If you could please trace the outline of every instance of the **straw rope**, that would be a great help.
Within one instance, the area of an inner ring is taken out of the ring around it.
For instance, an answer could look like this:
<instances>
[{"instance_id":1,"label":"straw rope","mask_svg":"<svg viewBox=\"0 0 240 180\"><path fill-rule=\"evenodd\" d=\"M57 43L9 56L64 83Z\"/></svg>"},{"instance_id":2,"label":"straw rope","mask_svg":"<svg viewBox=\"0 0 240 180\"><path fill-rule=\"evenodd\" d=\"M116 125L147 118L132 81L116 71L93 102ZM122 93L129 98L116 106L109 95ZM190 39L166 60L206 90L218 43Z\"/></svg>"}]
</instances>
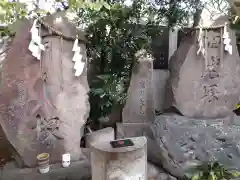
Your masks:
<instances>
[{"instance_id":1,"label":"straw rope","mask_svg":"<svg viewBox=\"0 0 240 180\"><path fill-rule=\"evenodd\" d=\"M89 43L85 40L81 39L78 38L78 36L68 36L63 33L62 32L55 29L50 25L42 20L43 19L38 19L39 23L43 26L49 30L54 34L59 36L66 40L68 40L75 41L77 37L79 40L79 41L85 43Z\"/></svg>"}]
</instances>

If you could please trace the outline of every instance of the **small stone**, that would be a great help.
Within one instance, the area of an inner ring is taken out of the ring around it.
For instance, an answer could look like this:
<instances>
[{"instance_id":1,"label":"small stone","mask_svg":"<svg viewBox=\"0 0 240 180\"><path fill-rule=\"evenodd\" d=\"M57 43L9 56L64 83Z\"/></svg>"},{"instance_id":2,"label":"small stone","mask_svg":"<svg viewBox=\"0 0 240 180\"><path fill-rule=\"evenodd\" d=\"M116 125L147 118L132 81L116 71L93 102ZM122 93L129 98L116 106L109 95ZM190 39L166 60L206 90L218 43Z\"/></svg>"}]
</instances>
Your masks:
<instances>
[{"instance_id":1,"label":"small stone","mask_svg":"<svg viewBox=\"0 0 240 180\"><path fill-rule=\"evenodd\" d=\"M227 156L231 159L233 159L233 154L228 153Z\"/></svg>"}]
</instances>

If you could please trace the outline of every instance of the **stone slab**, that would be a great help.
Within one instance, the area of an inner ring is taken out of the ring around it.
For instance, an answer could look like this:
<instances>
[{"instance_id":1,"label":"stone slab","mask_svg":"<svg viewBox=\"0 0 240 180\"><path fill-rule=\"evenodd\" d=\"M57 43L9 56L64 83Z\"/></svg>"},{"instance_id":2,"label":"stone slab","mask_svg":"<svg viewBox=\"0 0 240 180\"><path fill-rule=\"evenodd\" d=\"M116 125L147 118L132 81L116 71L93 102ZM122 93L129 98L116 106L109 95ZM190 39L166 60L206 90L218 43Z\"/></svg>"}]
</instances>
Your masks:
<instances>
[{"instance_id":1,"label":"stone slab","mask_svg":"<svg viewBox=\"0 0 240 180\"><path fill-rule=\"evenodd\" d=\"M142 136L143 134L143 132L145 128L150 126L150 124L148 123L117 123L117 127L116 138L118 139L130 137Z\"/></svg>"},{"instance_id":2,"label":"stone slab","mask_svg":"<svg viewBox=\"0 0 240 180\"><path fill-rule=\"evenodd\" d=\"M162 180L169 180L168 178L174 178L172 177L161 169L162 168L157 167L150 163L148 163L147 166L147 170L148 180L152 180L158 178L156 177L162 176L160 177L164 179ZM5 171L4 180L7 178L6 173L10 172L14 172L19 171L19 172L21 175L23 171L29 172L30 171L27 169L28 170L19 169L15 161L11 161L13 162L8 162L4 167L4 169L0 172L0 176L2 172ZM68 168L68 171L71 171L74 174L76 174L76 178L72 176L66 176L67 180L72 180L79 179L78 175L75 171L74 166L78 167L78 163L72 165L70 170ZM84 156L86 151L88 153L91 152L87 149L83 149ZM25 180L28 180L28 175L25 174L23 177L27 179ZM66 180L62 177L58 177L59 179L57 180ZM63 167L62 169L59 165L57 165L60 169L57 171L62 171ZM29 173L33 173L33 171L32 171ZM34 171L36 172L35 169ZM66 170L65 168L64 170ZM0 177L2 177L1 175ZM167 178L165 178L166 176Z\"/></svg>"},{"instance_id":3,"label":"stone slab","mask_svg":"<svg viewBox=\"0 0 240 180\"><path fill-rule=\"evenodd\" d=\"M51 169L48 173L44 174L40 174L36 168L27 168L21 169L16 167L6 168L3 169L2 176L1 180L52 180L91 180L91 168L89 163L87 162L77 161L79 162L72 162L70 167L66 168L61 168L61 164L57 164L51 165Z\"/></svg>"},{"instance_id":4,"label":"stone slab","mask_svg":"<svg viewBox=\"0 0 240 180\"><path fill-rule=\"evenodd\" d=\"M153 84L153 58L144 50L137 52L136 57L137 61L134 66L132 72L131 80L129 85L127 98L122 114L122 121L125 123L148 123L153 121L154 119L154 111L155 113L154 107Z\"/></svg>"}]
</instances>

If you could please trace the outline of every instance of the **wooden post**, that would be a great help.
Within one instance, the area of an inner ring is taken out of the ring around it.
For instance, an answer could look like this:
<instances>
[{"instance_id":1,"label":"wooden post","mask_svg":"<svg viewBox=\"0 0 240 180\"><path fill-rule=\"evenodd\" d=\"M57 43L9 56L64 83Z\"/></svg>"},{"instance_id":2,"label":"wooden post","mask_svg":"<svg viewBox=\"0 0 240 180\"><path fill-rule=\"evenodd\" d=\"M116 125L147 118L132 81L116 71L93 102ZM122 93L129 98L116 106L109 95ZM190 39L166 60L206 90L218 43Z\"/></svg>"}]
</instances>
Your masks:
<instances>
[{"instance_id":1,"label":"wooden post","mask_svg":"<svg viewBox=\"0 0 240 180\"><path fill-rule=\"evenodd\" d=\"M170 59L171 57L177 49L178 35L178 30L176 27L175 30L171 29L169 29L169 54L168 58Z\"/></svg>"}]
</instances>

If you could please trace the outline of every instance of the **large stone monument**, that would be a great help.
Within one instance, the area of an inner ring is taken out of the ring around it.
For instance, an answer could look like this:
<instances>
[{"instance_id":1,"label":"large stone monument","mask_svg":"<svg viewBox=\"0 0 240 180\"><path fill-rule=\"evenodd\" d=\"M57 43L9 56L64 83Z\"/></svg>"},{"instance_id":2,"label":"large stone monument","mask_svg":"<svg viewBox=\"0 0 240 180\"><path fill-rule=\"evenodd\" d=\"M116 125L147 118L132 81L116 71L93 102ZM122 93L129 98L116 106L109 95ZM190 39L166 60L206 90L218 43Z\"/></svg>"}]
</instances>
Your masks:
<instances>
[{"instance_id":1,"label":"large stone monument","mask_svg":"<svg viewBox=\"0 0 240 180\"><path fill-rule=\"evenodd\" d=\"M17 33L14 39L3 66L2 79L2 85L0 97L1 112L0 110L1 127L7 139L15 149L15 158L21 160L17 163L22 166L35 166L36 162L36 155L40 153L46 152L50 154L50 163L60 162L62 154L67 152L71 154L72 161L80 159L82 155L80 147L80 141L83 134L83 128L89 113L88 91L89 89L87 78L86 63L82 73L78 78L74 74L74 63L72 59L74 55L72 51L74 41L77 36L77 31L72 24L69 23L63 12L48 16L39 23L41 36L45 49L42 53L40 60L34 57L28 49L31 38L32 23L26 21ZM84 42L80 42L82 60L86 62L86 55Z\"/></svg>"},{"instance_id":2,"label":"large stone monument","mask_svg":"<svg viewBox=\"0 0 240 180\"><path fill-rule=\"evenodd\" d=\"M136 57L137 61L133 68L132 73L130 84L128 91L128 94L125 106L123 109L122 118L123 123L118 123L117 126L118 131L117 136L119 138L123 138L124 136L128 136L135 133L135 131L139 131L150 123L154 120L154 115L155 111L154 107L153 82L153 58L144 50L137 52Z\"/></svg>"},{"instance_id":3,"label":"large stone monument","mask_svg":"<svg viewBox=\"0 0 240 180\"><path fill-rule=\"evenodd\" d=\"M199 118L217 118L226 117L230 115L239 101L240 89L240 59L236 44L236 38L234 30L231 29L228 24L228 17L224 16L217 19L211 26L199 28L189 33L182 42L179 48L175 53L170 60L170 71L169 86L170 88L167 92L167 100L166 104L170 103L171 105L176 107L184 116Z\"/></svg>"}]
</instances>

